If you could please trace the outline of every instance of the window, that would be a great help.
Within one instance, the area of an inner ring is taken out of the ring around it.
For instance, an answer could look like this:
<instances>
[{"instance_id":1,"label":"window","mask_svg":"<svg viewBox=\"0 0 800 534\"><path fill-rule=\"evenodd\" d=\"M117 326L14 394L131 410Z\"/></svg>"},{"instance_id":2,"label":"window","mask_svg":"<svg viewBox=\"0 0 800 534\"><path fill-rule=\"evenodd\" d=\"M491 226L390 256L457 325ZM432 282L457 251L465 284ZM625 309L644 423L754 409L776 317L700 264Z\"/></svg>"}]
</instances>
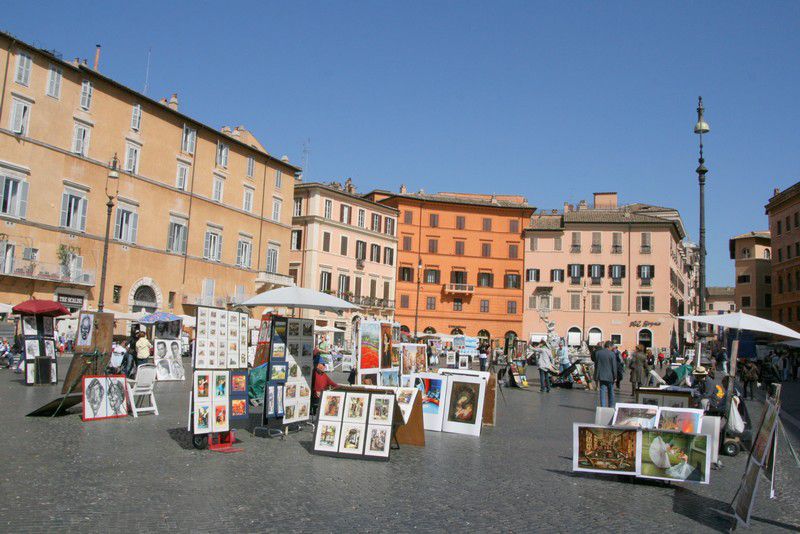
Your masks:
<instances>
[{"instance_id":1,"label":"window","mask_svg":"<svg viewBox=\"0 0 800 534\"><path fill-rule=\"evenodd\" d=\"M16 98L12 98L12 107L10 119L10 128L12 132L18 135L28 135L28 130L31 108L31 103L25 100Z\"/></svg>"},{"instance_id":2,"label":"window","mask_svg":"<svg viewBox=\"0 0 800 534\"><path fill-rule=\"evenodd\" d=\"M204 258L213 261L221 262L222 238L221 230L210 227L206 229L204 244Z\"/></svg>"},{"instance_id":3,"label":"window","mask_svg":"<svg viewBox=\"0 0 800 534\"><path fill-rule=\"evenodd\" d=\"M63 77L63 72L61 68L51 64L49 67L48 82L46 93L49 96L60 100L62 79Z\"/></svg>"},{"instance_id":4,"label":"window","mask_svg":"<svg viewBox=\"0 0 800 534\"><path fill-rule=\"evenodd\" d=\"M435 310L436 308L436 297L428 296L430 297L426 297L426 309L429 310Z\"/></svg>"},{"instance_id":5,"label":"window","mask_svg":"<svg viewBox=\"0 0 800 534\"><path fill-rule=\"evenodd\" d=\"M369 295L372 299L376 298L376 294L377 280L375 279L371 279L370 282L370 288Z\"/></svg>"},{"instance_id":6,"label":"window","mask_svg":"<svg viewBox=\"0 0 800 534\"><path fill-rule=\"evenodd\" d=\"M778 253L778 261L781 262L782 260L782 249L780 248L777 249Z\"/></svg>"},{"instance_id":7,"label":"window","mask_svg":"<svg viewBox=\"0 0 800 534\"><path fill-rule=\"evenodd\" d=\"M348 237L346 236L341 236L340 243L340 254L344 256L347 256L348 252Z\"/></svg>"},{"instance_id":8,"label":"window","mask_svg":"<svg viewBox=\"0 0 800 534\"><path fill-rule=\"evenodd\" d=\"M434 239L429 239L428 244L428 252L431 253L437 253L438 251L438 240Z\"/></svg>"},{"instance_id":9,"label":"window","mask_svg":"<svg viewBox=\"0 0 800 534\"><path fill-rule=\"evenodd\" d=\"M654 303L654 297L649 295L641 295L637 297L637 311L655 312Z\"/></svg>"},{"instance_id":10,"label":"window","mask_svg":"<svg viewBox=\"0 0 800 534\"><path fill-rule=\"evenodd\" d=\"M540 282L540 270L535 268L526 269L526 282Z\"/></svg>"},{"instance_id":11,"label":"window","mask_svg":"<svg viewBox=\"0 0 800 534\"><path fill-rule=\"evenodd\" d=\"M246 176L250 178L253 178L254 174L255 160L253 156L248 156L247 158L246 171Z\"/></svg>"},{"instance_id":12,"label":"window","mask_svg":"<svg viewBox=\"0 0 800 534\"><path fill-rule=\"evenodd\" d=\"M581 250L581 236L580 232L571 232L571 252L575 253L579 253Z\"/></svg>"},{"instance_id":13,"label":"window","mask_svg":"<svg viewBox=\"0 0 800 534\"><path fill-rule=\"evenodd\" d=\"M519 289L521 286L521 280L519 274L506 274L504 278L504 287L507 289L511 288L514 289Z\"/></svg>"},{"instance_id":14,"label":"window","mask_svg":"<svg viewBox=\"0 0 800 534\"><path fill-rule=\"evenodd\" d=\"M584 264L568 264L568 273L571 279L571 284L579 284L581 279L584 275Z\"/></svg>"},{"instance_id":15,"label":"window","mask_svg":"<svg viewBox=\"0 0 800 534\"><path fill-rule=\"evenodd\" d=\"M275 178L275 187L279 189L280 188L282 187L282 172L280 169L276 169Z\"/></svg>"},{"instance_id":16,"label":"window","mask_svg":"<svg viewBox=\"0 0 800 534\"><path fill-rule=\"evenodd\" d=\"M748 275L739 275L737 278L737 283L743 284L746 283L750 283L750 276Z\"/></svg>"},{"instance_id":17,"label":"window","mask_svg":"<svg viewBox=\"0 0 800 534\"><path fill-rule=\"evenodd\" d=\"M618 294L613 294L611 295L612 301L612 311L616 312L620 312L622 309L622 295Z\"/></svg>"},{"instance_id":18,"label":"window","mask_svg":"<svg viewBox=\"0 0 800 534\"><path fill-rule=\"evenodd\" d=\"M451 270L450 283L453 284L468 284L468 277L467 272L459 270Z\"/></svg>"},{"instance_id":19,"label":"window","mask_svg":"<svg viewBox=\"0 0 800 534\"><path fill-rule=\"evenodd\" d=\"M491 243L482 243L481 246L481 256L486 258L491 257Z\"/></svg>"},{"instance_id":20,"label":"window","mask_svg":"<svg viewBox=\"0 0 800 534\"><path fill-rule=\"evenodd\" d=\"M323 232L322 248L323 252L330 252L330 248L331 234L328 232Z\"/></svg>"},{"instance_id":21,"label":"window","mask_svg":"<svg viewBox=\"0 0 800 534\"><path fill-rule=\"evenodd\" d=\"M378 263L382 262L381 261L381 246L377 244L372 244L370 248L370 261Z\"/></svg>"},{"instance_id":22,"label":"window","mask_svg":"<svg viewBox=\"0 0 800 534\"><path fill-rule=\"evenodd\" d=\"M182 136L181 147L182 152L189 154L194 154L195 150L196 142L196 130L184 124Z\"/></svg>"},{"instance_id":23,"label":"window","mask_svg":"<svg viewBox=\"0 0 800 534\"><path fill-rule=\"evenodd\" d=\"M250 268L251 264L252 248L252 241L248 238L240 237L237 247L237 254L236 265L245 268Z\"/></svg>"},{"instance_id":24,"label":"window","mask_svg":"<svg viewBox=\"0 0 800 534\"><path fill-rule=\"evenodd\" d=\"M0 213L7 216L23 218L26 217L28 197L28 182L19 177L4 175L0 175Z\"/></svg>"},{"instance_id":25,"label":"window","mask_svg":"<svg viewBox=\"0 0 800 534\"><path fill-rule=\"evenodd\" d=\"M764 283L767 284L771 284L771 275L765 275L764 278Z\"/></svg>"},{"instance_id":26,"label":"window","mask_svg":"<svg viewBox=\"0 0 800 534\"><path fill-rule=\"evenodd\" d=\"M0 273L5 274L9 274L14 271L15 245L5 241L0 241Z\"/></svg>"},{"instance_id":27,"label":"window","mask_svg":"<svg viewBox=\"0 0 800 534\"><path fill-rule=\"evenodd\" d=\"M740 254L741 258L745 259L749 259L751 256L751 249L746 247L742 249Z\"/></svg>"},{"instance_id":28,"label":"window","mask_svg":"<svg viewBox=\"0 0 800 534\"><path fill-rule=\"evenodd\" d=\"M407 224L411 224L413 219L413 215L412 211L408 210L407 210L403 212L404 218L404 223Z\"/></svg>"},{"instance_id":29,"label":"window","mask_svg":"<svg viewBox=\"0 0 800 534\"><path fill-rule=\"evenodd\" d=\"M324 218L328 219L332 219L332 204L333 206L332 200L328 199L326 199L324 203L324 215L323 213Z\"/></svg>"},{"instance_id":30,"label":"window","mask_svg":"<svg viewBox=\"0 0 800 534\"><path fill-rule=\"evenodd\" d=\"M357 219L357 223L358 227L363 228L365 227L365 210L363 209L359 209L358 212Z\"/></svg>"},{"instance_id":31,"label":"window","mask_svg":"<svg viewBox=\"0 0 800 534\"><path fill-rule=\"evenodd\" d=\"M509 221L509 232L513 234L518 234L519 232L519 221L515 219Z\"/></svg>"},{"instance_id":32,"label":"window","mask_svg":"<svg viewBox=\"0 0 800 534\"><path fill-rule=\"evenodd\" d=\"M394 219L390 217L386 217L384 226L385 232L388 235L392 235L392 237L395 233L395 221Z\"/></svg>"},{"instance_id":33,"label":"window","mask_svg":"<svg viewBox=\"0 0 800 534\"><path fill-rule=\"evenodd\" d=\"M517 312L517 302L512 300L511 300L507 302L507 313L510 314L516 314Z\"/></svg>"},{"instance_id":34,"label":"window","mask_svg":"<svg viewBox=\"0 0 800 534\"><path fill-rule=\"evenodd\" d=\"M552 269L550 272L550 281L553 282L563 282L564 280L564 270L562 269Z\"/></svg>"},{"instance_id":35,"label":"window","mask_svg":"<svg viewBox=\"0 0 800 534\"><path fill-rule=\"evenodd\" d=\"M561 297L554 296L553 298L552 309L556 310L560 310L561 308Z\"/></svg>"},{"instance_id":36,"label":"window","mask_svg":"<svg viewBox=\"0 0 800 534\"><path fill-rule=\"evenodd\" d=\"M411 267L399 267L399 275L400 281L405 282L414 282L414 269Z\"/></svg>"},{"instance_id":37,"label":"window","mask_svg":"<svg viewBox=\"0 0 800 534\"><path fill-rule=\"evenodd\" d=\"M465 245L464 241L455 241L455 255L462 256L464 255L465 251Z\"/></svg>"},{"instance_id":38,"label":"window","mask_svg":"<svg viewBox=\"0 0 800 534\"><path fill-rule=\"evenodd\" d=\"M402 250L407 251L411 251L412 249L412 236L403 236L402 243Z\"/></svg>"},{"instance_id":39,"label":"window","mask_svg":"<svg viewBox=\"0 0 800 534\"><path fill-rule=\"evenodd\" d=\"M403 308L408 308L409 306L409 296L407 295L401 295L400 298L400 307Z\"/></svg>"},{"instance_id":40,"label":"window","mask_svg":"<svg viewBox=\"0 0 800 534\"><path fill-rule=\"evenodd\" d=\"M67 188L62 195L62 201L60 223L61 227L79 231L85 231L87 206L88 202L84 193L79 191Z\"/></svg>"},{"instance_id":41,"label":"window","mask_svg":"<svg viewBox=\"0 0 800 534\"><path fill-rule=\"evenodd\" d=\"M491 231L492 227L492 219L490 218L483 218L482 223L482 227L483 231Z\"/></svg>"},{"instance_id":42,"label":"window","mask_svg":"<svg viewBox=\"0 0 800 534\"><path fill-rule=\"evenodd\" d=\"M300 250L302 241L302 230L292 230L290 244L291 250Z\"/></svg>"},{"instance_id":43,"label":"window","mask_svg":"<svg viewBox=\"0 0 800 534\"><path fill-rule=\"evenodd\" d=\"M331 288L331 273L327 271L320 271L320 285L319 290L323 292L330 292Z\"/></svg>"},{"instance_id":44,"label":"window","mask_svg":"<svg viewBox=\"0 0 800 534\"><path fill-rule=\"evenodd\" d=\"M429 226L434 228L439 226L439 218L438 214L431 213L429 216Z\"/></svg>"},{"instance_id":45,"label":"window","mask_svg":"<svg viewBox=\"0 0 800 534\"><path fill-rule=\"evenodd\" d=\"M480 302L480 312L483 313L488 313L489 311L489 300L483 298Z\"/></svg>"},{"instance_id":46,"label":"window","mask_svg":"<svg viewBox=\"0 0 800 534\"><path fill-rule=\"evenodd\" d=\"M643 254L649 254L651 251L651 232L641 232L641 247L640 252Z\"/></svg>"},{"instance_id":47,"label":"window","mask_svg":"<svg viewBox=\"0 0 800 534\"><path fill-rule=\"evenodd\" d=\"M202 280L202 295L203 303L207 305L212 305L214 301L215 287L215 280L207 278Z\"/></svg>"},{"instance_id":48,"label":"window","mask_svg":"<svg viewBox=\"0 0 800 534\"><path fill-rule=\"evenodd\" d=\"M113 287L112 294L112 302L117 304L120 303L122 286L118 285L114 285ZM174 295L174 292L170 294Z\"/></svg>"},{"instance_id":49,"label":"window","mask_svg":"<svg viewBox=\"0 0 800 534\"><path fill-rule=\"evenodd\" d=\"M32 66L32 59L30 55L24 52L17 52L17 58L15 74L15 82L25 86L29 85Z\"/></svg>"},{"instance_id":50,"label":"window","mask_svg":"<svg viewBox=\"0 0 800 534\"><path fill-rule=\"evenodd\" d=\"M782 223L779 219L777 222L777 235L780 235L782 232Z\"/></svg>"},{"instance_id":51,"label":"window","mask_svg":"<svg viewBox=\"0 0 800 534\"><path fill-rule=\"evenodd\" d=\"M538 237L532 236L530 237L529 246L529 250L532 251L537 251L538 249Z\"/></svg>"},{"instance_id":52,"label":"window","mask_svg":"<svg viewBox=\"0 0 800 534\"><path fill-rule=\"evenodd\" d=\"M612 232L612 248L611 252L614 254L620 254L623 252L622 239L622 232Z\"/></svg>"},{"instance_id":53,"label":"window","mask_svg":"<svg viewBox=\"0 0 800 534\"><path fill-rule=\"evenodd\" d=\"M508 257L511 259L517 259L518 257L518 245L514 244L509 244L508 249Z\"/></svg>"},{"instance_id":54,"label":"window","mask_svg":"<svg viewBox=\"0 0 800 534\"><path fill-rule=\"evenodd\" d=\"M347 224L351 224L352 207L344 204L340 204L340 222Z\"/></svg>"},{"instance_id":55,"label":"window","mask_svg":"<svg viewBox=\"0 0 800 534\"><path fill-rule=\"evenodd\" d=\"M356 242L356 259L362 261L366 259L366 242L358 240Z\"/></svg>"},{"instance_id":56,"label":"window","mask_svg":"<svg viewBox=\"0 0 800 534\"><path fill-rule=\"evenodd\" d=\"M609 269L609 273L612 280L612 285L622 285L622 278L624 278L626 274L626 265L610 265Z\"/></svg>"},{"instance_id":57,"label":"window","mask_svg":"<svg viewBox=\"0 0 800 534\"><path fill-rule=\"evenodd\" d=\"M126 145L126 155L124 165L125 172L126 171L133 174L138 174L141 146L132 142L128 142Z\"/></svg>"},{"instance_id":58,"label":"window","mask_svg":"<svg viewBox=\"0 0 800 534\"><path fill-rule=\"evenodd\" d=\"M253 206L254 193L254 189L246 186L243 189L243 210L247 212L252 212Z\"/></svg>"},{"instance_id":59,"label":"window","mask_svg":"<svg viewBox=\"0 0 800 534\"><path fill-rule=\"evenodd\" d=\"M117 207L115 221L114 239L125 242L132 243L136 242L138 226L138 214L133 207L120 203Z\"/></svg>"},{"instance_id":60,"label":"window","mask_svg":"<svg viewBox=\"0 0 800 534\"><path fill-rule=\"evenodd\" d=\"M135 131L139 131L141 127L142 109L140 104L134 104L132 107L131 123L130 124L131 130Z\"/></svg>"},{"instance_id":61,"label":"window","mask_svg":"<svg viewBox=\"0 0 800 534\"><path fill-rule=\"evenodd\" d=\"M393 265L394 261L393 262L394 250L393 249L389 247L385 247L384 250L384 264L389 265Z\"/></svg>"},{"instance_id":62,"label":"window","mask_svg":"<svg viewBox=\"0 0 800 534\"><path fill-rule=\"evenodd\" d=\"M272 207L272 220L278 222L281 220L282 200L274 197Z\"/></svg>"},{"instance_id":63,"label":"window","mask_svg":"<svg viewBox=\"0 0 800 534\"><path fill-rule=\"evenodd\" d=\"M186 164L180 163L177 164L176 179L176 188L182 191L186 191L188 186L189 167Z\"/></svg>"},{"instance_id":64,"label":"window","mask_svg":"<svg viewBox=\"0 0 800 534\"><path fill-rule=\"evenodd\" d=\"M767 293L765 294L764 295L764 306L768 308L770 308L772 305L772 301L771 294Z\"/></svg>"},{"instance_id":65,"label":"window","mask_svg":"<svg viewBox=\"0 0 800 534\"><path fill-rule=\"evenodd\" d=\"M425 269L424 274L424 279L425 283L434 284L440 284L440 271L437 269Z\"/></svg>"},{"instance_id":66,"label":"window","mask_svg":"<svg viewBox=\"0 0 800 534\"><path fill-rule=\"evenodd\" d=\"M601 295L596 293L592 293L594 294L591 294L591 309L594 311L599 311L600 309L601 299Z\"/></svg>"},{"instance_id":67,"label":"window","mask_svg":"<svg viewBox=\"0 0 800 534\"><path fill-rule=\"evenodd\" d=\"M73 131L72 152L79 155L86 157L88 153L91 131L90 126L80 123L75 123Z\"/></svg>"},{"instance_id":68,"label":"window","mask_svg":"<svg viewBox=\"0 0 800 534\"><path fill-rule=\"evenodd\" d=\"M224 178L216 174L213 179L212 200L218 202L222 202L224 194Z\"/></svg>"},{"instance_id":69,"label":"window","mask_svg":"<svg viewBox=\"0 0 800 534\"><path fill-rule=\"evenodd\" d=\"M456 219L456 229L462 230L465 229L465 217L463 216L457 216Z\"/></svg>"},{"instance_id":70,"label":"window","mask_svg":"<svg viewBox=\"0 0 800 534\"><path fill-rule=\"evenodd\" d=\"M750 307L751 303L751 299L750 296L743 296L742 299L741 304L742 308Z\"/></svg>"},{"instance_id":71,"label":"window","mask_svg":"<svg viewBox=\"0 0 800 534\"><path fill-rule=\"evenodd\" d=\"M267 249L266 264L266 273L278 273L279 250L279 246L274 244L269 244Z\"/></svg>"},{"instance_id":72,"label":"window","mask_svg":"<svg viewBox=\"0 0 800 534\"><path fill-rule=\"evenodd\" d=\"M795 212L793 216L794 222L794 228L796 228L800 227L800 213L796 212Z\"/></svg>"},{"instance_id":73,"label":"window","mask_svg":"<svg viewBox=\"0 0 800 534\"><path fill-rule=\"evenodd\" d=\"M186 254L187 238L187 222L183 220L171 220L168 229L168 236L167 251L174 253L182 254Z\"/></svg>"},{"instance_id":74,"label":"window","mask_svg":"<svg viewBox=\"0 0 800 534\"><path fill-rule=\"evenodd\" d=\"M293 216L301 216L302 214L302 199L300 198L295 198L294 201Z\"/></svg>"},{"instance_id":75,"label":"window","mask_svg":"<svg viewBox=\"0 0 800 534\"><path fill-rule=\"evenodd\" d=\"M217 142L216 161L216 166L223 168L227 168L228 165L229 149L228 145L220 141Z\"/></svg>"},{"instance_id":76,"label":"window","mask_svg":"<svg viewBox=\"0 0 800 534\"><path fill-rule=\"evenodd\" d=\"M477 285L480 287L493 287L493 273L489 272L479 272L478 274Z\"/></svg>"},{"instance_id":77,"label":"window","mask_svg":"<svg viewBox=\"0 0 800 534\"><path fill-rule=\"evenodd\" d=\"M573 310L580 310L581 306L580 297L582 296L578 293L570 293L570 309Z\"/></svg>"},{"instance_id":78,"label":"window","mask_svg":"<svg viewBox=\"0 0 800 534\"><path fill-rule=\"evenodd\" d=\"M371 229L376 232L380 232L381 228L381 223L382 217L378 214L372 214L371 225Z\"/></svg>"},{"instance_id":79,"label":"window","mask_svg":"<svg viewBox=\"0 0 800 534\"><path fill-rule=\"evenodd\" d=\"M91 82L85 79L82 83L80 98L80 107L85 110L89 110L91 106L93 94L93 87Z\"/></svg>"},{"instance_id":80,"label":"window","mask_svg":"<svg viewBox=\"0 0 800 534\"><path fill-rule=\"evenodd\" d=\"M350 276L343 274L339 274L338 281L338 292L341 294L349 293L350 289Z\"/></svg>"},{"instance_id":81,"label":"window","mask_svg":"<svg viewBox=\"0 0 800 534\"><path fill-rule=\"evenodd\" d=\"M779 276L777 278L778 288L778 292L779 294L783 292L783 278Z\"/></svg>"},{"instance_id":82,"label":"window","mask_svg":"<svg viewBox=\"0 0 800 534\"><path fill-rule=\"evenodd\" d=\"M642 285L650 285L651 281L654 276L654 265L638 265L638 272L640 280L641 278Z\"/></svg>"},{"instance_id":83,"label":"window","mask_svg":"<svg viewBox=\"0 0 800 534\"><path fill-rule=\"evenodd\" d=\"M562 249L562 238L559 236L554 238L554 250L557 251L561 251Z\"/></svg>"},{"instance_id":84,"label":"window","mask_svg":"<svg viewBox=\"0 0 800 534\"><path fill-rule=\"evenodd\" d=\"M461 298L455 298L453 302L453 310L456 311L462 311L463 307L463 302Z\"/></svg>"},{"instance_id":85,"label":"window","mask_svg":"<svg viewBox=\"0 0 800 534\"><path fill-rule=\"evenodd\" d=\"M592 238L591 253L601 253L601 232L592 232Z\"/></svg>"},{"instance_id":86,"label":"window","mask_svg":"<svg viewBox=\"0 0 800 534\"><path fill-rule=\"evenodd\" d=\"M593 264L589 266L589 274L593 285L597 285L601 283L601 279L605 276L605 266L601 264Z\"/></svg>"}]
</instances>

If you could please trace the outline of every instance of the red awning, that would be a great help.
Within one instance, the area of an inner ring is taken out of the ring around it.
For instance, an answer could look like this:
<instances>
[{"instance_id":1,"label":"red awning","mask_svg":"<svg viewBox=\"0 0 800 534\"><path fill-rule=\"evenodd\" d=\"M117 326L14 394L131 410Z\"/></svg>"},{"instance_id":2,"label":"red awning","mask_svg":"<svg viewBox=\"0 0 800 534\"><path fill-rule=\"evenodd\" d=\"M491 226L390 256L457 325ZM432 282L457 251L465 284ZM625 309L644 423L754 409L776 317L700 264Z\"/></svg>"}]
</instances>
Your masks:
<instances>
[{"instance_id":1,"label":"red awning","mask_svg":"<svg viewBox=\"0 0 800 534\"><path fill-rule=\"evenodd\" d=\"M41 300L33 299L21 303L13 307L12 311L17 314L24 315L38 315L55 317L65 315L69 315L70 313L64 306L57 302L49 300Z\"/></svg>"}]
</instances>

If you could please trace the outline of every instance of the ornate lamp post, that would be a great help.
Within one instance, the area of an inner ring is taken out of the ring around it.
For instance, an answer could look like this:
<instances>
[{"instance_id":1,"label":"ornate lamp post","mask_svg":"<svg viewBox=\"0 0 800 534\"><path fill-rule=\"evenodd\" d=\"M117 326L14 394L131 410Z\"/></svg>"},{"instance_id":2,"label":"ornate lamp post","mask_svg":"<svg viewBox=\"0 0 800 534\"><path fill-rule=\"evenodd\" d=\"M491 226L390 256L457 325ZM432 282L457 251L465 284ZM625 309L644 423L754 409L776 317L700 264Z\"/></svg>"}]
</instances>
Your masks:
<instances>
[{"instance_id":1,"label":"ornate lamp post","mask_svg":"<svg viewBox=\"0 0 800 534\"><path fill-rule=\"evenodd\" d=\"M417 339L418 327L419 299L421 283L422 268L423 266L422 262L421 257L418 258L417 273L417 282L416 297L415 310L414 333L413 335L416 342Z\"/></svg>"},{"instance_id":2,"label":"ornate lamp post","mask_svg":"<svg viewBox=\"0 0 800 534\"><path fill-rule=\"evenodd\" d=\"M98 304L98 311L103 313L104 307L104 296L106 279L111 217L114 204L113 199L118 195L119 185L119 174L117 170L118 162L116 152L109 166L109 170L105 186L105 192L108 199L106 204L107 210L107 217L105 233L101 274ZM114 186L113 195L110 191L109 185Z\"/></svg>"},{"instance_id":3,"label":"ornate lamp post","mask_svg":"<svg viewBox=\"0 0 800 534\"><path fill-rule=\"evenodd\" d=\"M710 127L704 119L704 110L702 96L698 97L697 122L694 127L694 133L699 136L699 151L698 166L696 170L699 186L699 289L699 314L704 315L706 310L705 306L706 276L705 268L706 254L705 237L706 233L705 222L705 185L707 172L703 152L703 134L710 132ZM710 335L705 326L701 325L696 334L700 343ZM696 352L696 366L700 363L702 344Z\"/></svg>"}]
</instances>

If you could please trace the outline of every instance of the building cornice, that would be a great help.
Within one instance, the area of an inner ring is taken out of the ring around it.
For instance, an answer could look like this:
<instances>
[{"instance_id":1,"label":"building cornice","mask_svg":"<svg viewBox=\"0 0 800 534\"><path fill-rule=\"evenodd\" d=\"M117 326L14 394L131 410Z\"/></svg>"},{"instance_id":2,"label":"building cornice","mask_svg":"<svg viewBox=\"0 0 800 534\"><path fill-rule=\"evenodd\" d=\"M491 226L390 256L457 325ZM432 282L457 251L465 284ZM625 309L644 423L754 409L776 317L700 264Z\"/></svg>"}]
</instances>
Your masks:
<instances>
[{"instance_id":1,"label":"building cornice","mask_svg":"<svg viewBox=\"0 0 800 534\"><path fill-rule=\"evenodd\" d=\"M306 226L312 223L316 223L320 225L328 225L342 230L351 231L361 235L373 238L380 238L394 243L398 243L398 237L380 232L376 232L368 229L342 223L333 219L329 219L316 215L293 216L293 226Z\"/></svg>"}]
</instances>

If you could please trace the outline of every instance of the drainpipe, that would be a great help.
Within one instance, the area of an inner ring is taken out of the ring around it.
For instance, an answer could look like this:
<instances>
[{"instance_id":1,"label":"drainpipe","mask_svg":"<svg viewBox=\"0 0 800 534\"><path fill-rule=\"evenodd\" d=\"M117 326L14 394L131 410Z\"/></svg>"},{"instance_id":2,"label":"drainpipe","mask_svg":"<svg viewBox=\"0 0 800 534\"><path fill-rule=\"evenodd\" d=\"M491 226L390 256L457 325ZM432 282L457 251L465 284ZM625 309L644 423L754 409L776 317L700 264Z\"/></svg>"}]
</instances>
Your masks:
<instances>
[{"instance_id":1,"label":"drainpipe","mask_svg":"<svg viewBox=\"0 0 800 534\"><path fill-rule=\"evenodd\" d=\"M187 247L183 255L184 260L183 262L182 289L185 289L188 255L188 249L189 237L192 219L191 216L194 196L193 192L194 188L195 176L198 158L197 155L199 144L196 136L195 145L195 152L193 156L191 178L191 183L189 192L190 198L186 234L187 232Z\"/></svg>"}]
</instances>

